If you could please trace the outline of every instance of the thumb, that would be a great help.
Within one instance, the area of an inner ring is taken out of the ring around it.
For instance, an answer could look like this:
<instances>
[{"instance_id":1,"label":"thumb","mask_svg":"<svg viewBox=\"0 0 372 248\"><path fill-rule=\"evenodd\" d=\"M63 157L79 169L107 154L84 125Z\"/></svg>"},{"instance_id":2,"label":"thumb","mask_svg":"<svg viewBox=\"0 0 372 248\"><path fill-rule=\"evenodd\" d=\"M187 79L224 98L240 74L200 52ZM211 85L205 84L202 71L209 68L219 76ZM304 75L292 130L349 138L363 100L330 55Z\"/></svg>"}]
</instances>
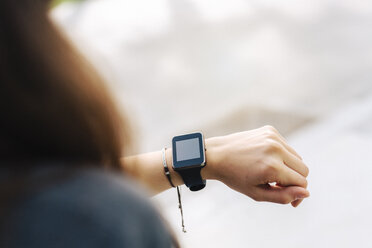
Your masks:
<instances>
[{"instance_id":1,"label":"thumb","mask_svg":"<svg viewBox=\"0 0 372 248\"><path fill-rule=\"evenodd\" d=\"M296 200L305 198L309 196L310 195L307 189L297 186L289 186L285 187L279 186L272 186L268 184L264 184L266 185L262 185L258 186L257 190L257 194L259 194L261 200L283 204L287 204Z\"/></svg>"}]
</instances>

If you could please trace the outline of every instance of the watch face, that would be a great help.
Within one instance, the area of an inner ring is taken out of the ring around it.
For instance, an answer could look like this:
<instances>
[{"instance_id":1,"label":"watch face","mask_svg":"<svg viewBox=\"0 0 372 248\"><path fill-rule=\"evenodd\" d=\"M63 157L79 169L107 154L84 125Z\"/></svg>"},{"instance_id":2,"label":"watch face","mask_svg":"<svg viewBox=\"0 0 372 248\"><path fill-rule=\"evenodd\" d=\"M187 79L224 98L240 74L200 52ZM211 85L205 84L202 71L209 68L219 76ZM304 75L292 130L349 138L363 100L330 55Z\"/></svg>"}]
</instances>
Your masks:
<instances>
[{"instance_id":1,"label":"watch face","mask_svg":"<svg viewBox=\"0 0 372 248\"><path fill-rule=\"evenodd\" d=\"M173 167L176 169L182 169L200 166L203 166L205 162L205 157L203 137L201 133L194 133L190 134L184 135L174 137L172 141L173 159Z\"/></svg>"}]
</instances>

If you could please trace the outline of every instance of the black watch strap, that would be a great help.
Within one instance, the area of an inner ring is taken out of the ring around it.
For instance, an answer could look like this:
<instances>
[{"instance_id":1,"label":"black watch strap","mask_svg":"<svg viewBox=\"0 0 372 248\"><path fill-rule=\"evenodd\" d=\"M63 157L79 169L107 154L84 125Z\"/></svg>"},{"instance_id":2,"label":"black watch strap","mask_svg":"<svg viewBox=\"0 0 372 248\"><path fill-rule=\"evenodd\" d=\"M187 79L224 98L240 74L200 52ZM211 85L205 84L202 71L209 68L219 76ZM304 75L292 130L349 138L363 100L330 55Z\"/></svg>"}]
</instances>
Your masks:
<instances>
[{"instance_id":1,"label":"black watch strap","mask_svg":"<svg viewBox=\"0 0 372 248\"><path fill-rule=\"evenodd\" d=\"M206 185L206 180L203 180L200 173L202 168L203 167L195 167L197 168L192 168L178 171L178 172L181 176L186 186L192 191L197 191L203 189Z\"/></svg>"}]
</instances>

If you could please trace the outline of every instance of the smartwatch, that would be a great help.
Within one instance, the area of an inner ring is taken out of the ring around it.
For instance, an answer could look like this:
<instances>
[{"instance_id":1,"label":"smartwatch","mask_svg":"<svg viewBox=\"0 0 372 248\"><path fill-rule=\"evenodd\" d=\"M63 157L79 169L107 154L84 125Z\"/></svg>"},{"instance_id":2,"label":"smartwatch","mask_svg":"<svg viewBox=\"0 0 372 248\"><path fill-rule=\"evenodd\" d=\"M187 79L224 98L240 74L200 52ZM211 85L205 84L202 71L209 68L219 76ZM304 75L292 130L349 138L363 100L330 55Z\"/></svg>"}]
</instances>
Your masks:
<instances>
[{"instance_id":1,"label":"smartwatch","mask_svg":"<svg viewBox=\"0 0 372 248\"><path fill-rule=\"evenodd\" d=\"M204 188L206 184L206 180L203 180L200 173L202 168L206 166L205 149L203 134L201 132L197 132L173 137L172 142L173 164L173 169L180 174L186 186L192 191L196 191L200 190Z\"/></svg>"}]
</instances>

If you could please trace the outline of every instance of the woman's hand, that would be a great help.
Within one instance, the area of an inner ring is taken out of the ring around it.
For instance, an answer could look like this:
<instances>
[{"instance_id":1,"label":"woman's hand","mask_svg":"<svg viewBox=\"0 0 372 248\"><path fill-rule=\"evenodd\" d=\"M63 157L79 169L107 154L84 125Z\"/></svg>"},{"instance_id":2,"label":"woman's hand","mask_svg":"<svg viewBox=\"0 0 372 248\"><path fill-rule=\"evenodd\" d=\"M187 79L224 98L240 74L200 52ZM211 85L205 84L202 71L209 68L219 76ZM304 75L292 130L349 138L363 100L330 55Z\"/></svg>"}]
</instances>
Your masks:
<instances>
[{"instance_id":1,"label":"woman's hand","mask_svg":"<svg viewBox=\"0 0 372 248\"><path fill-rule=\"evenodd\" d=\"M207 165L202 171L202 176L208 179L216 179L224 183L231 188L248 196L257 201L266 201L284 204L291 203L295 207L301 203L302 199L309 196L309 192L306 190L307 182L306 178L309 172L308 168L294 149L290 147L276 129L270 126L266 126L261 128L249 131L237 133L226 136L211 138L206 140L206 149Z\"/></svg>"}]
</instances>

